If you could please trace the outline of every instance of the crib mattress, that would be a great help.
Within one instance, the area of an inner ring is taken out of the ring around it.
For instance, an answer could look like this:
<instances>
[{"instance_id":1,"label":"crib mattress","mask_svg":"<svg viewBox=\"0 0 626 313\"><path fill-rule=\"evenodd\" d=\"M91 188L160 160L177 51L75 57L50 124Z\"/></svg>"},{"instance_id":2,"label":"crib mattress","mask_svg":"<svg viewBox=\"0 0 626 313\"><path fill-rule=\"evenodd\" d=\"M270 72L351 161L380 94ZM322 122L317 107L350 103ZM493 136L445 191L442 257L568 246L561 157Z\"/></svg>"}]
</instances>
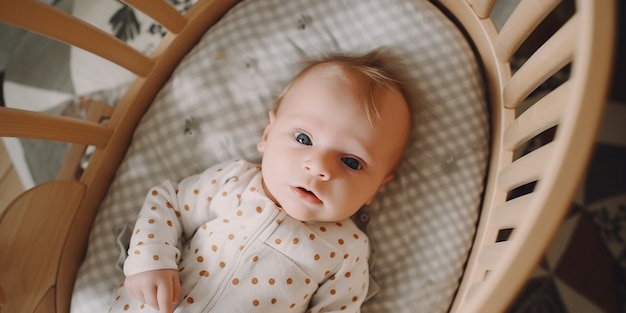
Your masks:
<instances>
[{"instance_id":1,"label":"crib mattress","mask_svg":"<svg viewBox=\"0 0 626 313\"><path fill-rule=\"evenodd\" d=\"M444 312L448 309L461 276L474 235L488 158L489 133L488 110L480 72L471 48L455 25L428 1L391 0L379 1L345 0L292 1L270 0L248 0L239 4L205 35L189 55L183 60L141 121L133 136L132 142L97 216L91 232L86 257L79 271L72 299L72 312L106 312L114 291L124 280L121 267L129 235L147 190L164 179L176 180L201 171L213 164L234 158L242 158L255 162L261 159L256 147L275 97L299 69L302 58L338 51L359 53L385 47L404 62L409 100L414 112L413 139L396 175L372 204L364 208L354 217L367 231L372 243L371 272L374 295L363 305L362 312Z\"/></svg>"}]
</instances>

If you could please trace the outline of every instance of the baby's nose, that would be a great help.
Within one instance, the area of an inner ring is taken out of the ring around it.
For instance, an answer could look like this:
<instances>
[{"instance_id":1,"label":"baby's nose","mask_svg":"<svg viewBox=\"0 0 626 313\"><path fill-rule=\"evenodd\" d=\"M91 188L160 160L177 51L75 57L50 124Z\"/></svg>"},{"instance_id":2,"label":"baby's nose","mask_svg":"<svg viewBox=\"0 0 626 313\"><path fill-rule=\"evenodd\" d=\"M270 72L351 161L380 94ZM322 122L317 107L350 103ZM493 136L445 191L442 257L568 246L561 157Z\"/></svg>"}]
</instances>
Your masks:
<instances>
[{"instance_id":1,"label":"baby's nose","mask_svg":"<svg viewBox=\"0 0 626 313\"><path fill-rule=\"evenodd\" d=\"M324 181L328 181L331 177L331 164L329 159L325 157L319 157L317 158L313 158L303 163L303 167L304 171L311 175L315 176Z\"/></svg>"}]
</instances>

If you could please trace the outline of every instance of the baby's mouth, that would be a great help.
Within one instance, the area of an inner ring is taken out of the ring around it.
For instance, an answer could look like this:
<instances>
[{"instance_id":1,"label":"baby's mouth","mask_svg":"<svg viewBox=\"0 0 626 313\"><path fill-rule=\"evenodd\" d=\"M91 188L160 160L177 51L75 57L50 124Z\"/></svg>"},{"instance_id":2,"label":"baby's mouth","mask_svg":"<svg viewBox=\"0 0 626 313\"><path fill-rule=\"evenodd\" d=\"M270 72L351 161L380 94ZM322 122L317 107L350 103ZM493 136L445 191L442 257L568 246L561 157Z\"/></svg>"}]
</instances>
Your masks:
<instances>
[{"instance_id":1,"label":"baby's mouth","mask_svg":"<svg viewBox=\"0 0 626 313\"><path fill-rule=\"evenodd\" d=\"M314 193L312 191L308 190L307 189L302 187L297 187L304 192L305 192L311 195L316 197Z\"/></svg>"},{"instance_id":2,"label":"baby's mouth","mask_svg":"<svg viewBox=\"0 0 626 313\"><path fill-rule=\"evenodd\" d=\"M309 201L317 203L322 203L321 199L319 199L315 193L303 187L297 187L294 189L298 195Z\"/></svg>"}]
</instances>

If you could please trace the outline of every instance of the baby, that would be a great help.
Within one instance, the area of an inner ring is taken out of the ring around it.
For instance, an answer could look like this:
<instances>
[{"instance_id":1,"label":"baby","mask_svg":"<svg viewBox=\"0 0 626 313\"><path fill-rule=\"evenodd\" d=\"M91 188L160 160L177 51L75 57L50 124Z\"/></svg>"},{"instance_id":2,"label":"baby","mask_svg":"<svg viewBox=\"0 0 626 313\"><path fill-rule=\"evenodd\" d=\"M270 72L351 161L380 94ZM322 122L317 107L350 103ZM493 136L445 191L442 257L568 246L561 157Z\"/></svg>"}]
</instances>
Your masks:
<instances>
[{"instance_id":1,"label":"baby","mask_svg":"<svg viewBox=\"0 0 626 313\"><path fill-rule=\"evenodd\" d=\"M138 217L124 266L127 281L118 291L111 312L284 312L359 312L368 290L368 239L349 218L361 207L372 202L378 190L390 180L407 144L411 127L409 108L398 81L384 68L385 59L378 51L361 56L335 55L310 64L295 77L278 98L257 148L264 155L260 165L238 160L215 165L200 174L183 179L180 183L166 181L150 190Z\"/></svg>"}]
</instances>

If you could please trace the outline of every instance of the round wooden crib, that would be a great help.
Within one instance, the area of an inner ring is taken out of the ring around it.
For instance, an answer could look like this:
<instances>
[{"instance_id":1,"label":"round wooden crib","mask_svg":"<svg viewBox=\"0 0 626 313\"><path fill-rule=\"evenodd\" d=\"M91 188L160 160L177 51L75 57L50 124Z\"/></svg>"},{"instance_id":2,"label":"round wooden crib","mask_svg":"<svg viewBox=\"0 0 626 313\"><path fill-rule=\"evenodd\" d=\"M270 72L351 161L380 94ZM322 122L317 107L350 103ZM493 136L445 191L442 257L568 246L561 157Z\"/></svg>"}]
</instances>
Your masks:
<instances>
[{"instance_id":1,"label":"round wooden crib","mask_svg":"<svg viewBox=\"0 0 626 313\"><path fill-rule=\"evenodd\" d=\"M440 0L434 2L450 15L471 41L483 66L491 109L491 152L485 193L477 232L461 283L451 307L452 312L502 312L514 298L541 257L565 214L586 168L600 119L609 82L614 39L615 5L613 1L576 0L574 5L575 13L552 34L533 47L523 65L512 69L511 61L534 31L559 4L559 0L522 0L500 29L495 26L490 16L496 0ZM39 185L23 193L0 215L0 312L69 312L71 295L77 271L85 252L89 231L101 202L128 147L136 125L174 69L204 33L238 2L234 0L200 0L182 15L165 0L125 0L127 4L143 12L164 26L169 31L152 54L145 55L91 25L35 0L0 0L0 21L51 37L101 56L127 69L138 76L115 109L99 103L88 103L87 118L82 120L2 107L0 111L0 136L44 139L72 143L71 147L57 180ZM526 101L548 78L566 68L570 75L565 83L544 93L530 104ZM552 131L550 142L531 151L519 152L530 140ZM79 162L89 145L96 148L86 169L80 169Z\"/></svg>"}]
</instances>

